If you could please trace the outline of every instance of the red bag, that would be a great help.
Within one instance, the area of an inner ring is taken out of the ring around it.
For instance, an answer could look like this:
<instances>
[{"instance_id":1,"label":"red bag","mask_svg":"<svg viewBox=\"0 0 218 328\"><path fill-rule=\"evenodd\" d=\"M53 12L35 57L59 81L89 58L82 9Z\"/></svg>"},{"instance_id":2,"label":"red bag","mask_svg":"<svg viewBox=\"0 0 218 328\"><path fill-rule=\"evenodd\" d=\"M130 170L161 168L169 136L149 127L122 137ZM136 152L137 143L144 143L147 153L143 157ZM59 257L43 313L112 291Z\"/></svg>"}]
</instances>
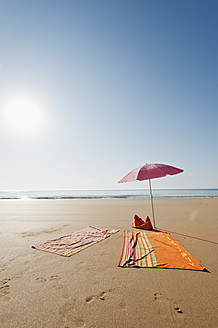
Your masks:
<instances>
[{"instance_id":1,"label":"red bag","mask_svg":"<svg viewBox=\"0 0 218 328\"><path fill-rule=\"evenodd\" d=\"M136 215L135 215L133 220L132 227L134 228L138 228L147 230L149 229L153 229L153 228L152 224L148 215L145 220L146 221L144 221Z\"/></svg>"}]
</instances>

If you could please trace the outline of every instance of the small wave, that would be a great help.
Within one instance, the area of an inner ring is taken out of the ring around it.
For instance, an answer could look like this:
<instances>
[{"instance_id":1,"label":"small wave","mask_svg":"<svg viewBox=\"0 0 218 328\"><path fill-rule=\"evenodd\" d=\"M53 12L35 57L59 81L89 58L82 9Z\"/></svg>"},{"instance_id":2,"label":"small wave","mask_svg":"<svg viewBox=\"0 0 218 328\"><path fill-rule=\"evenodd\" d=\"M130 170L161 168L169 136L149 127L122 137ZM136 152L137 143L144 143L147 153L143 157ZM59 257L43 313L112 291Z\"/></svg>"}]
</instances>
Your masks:
<instances>
[{"instance_id":1,"label":"small wave","mask_svg":"<svg viewBox=\"0 0 218 328\"><path fill-rule=\"evenodd\" d=\"M137 199L149 199L150 195L149 191L138 189L124 190L74 190L60 191L56 190L48 191L16 191L10 192L4 191L0 191L0 200L32 200L36 199L41 200L51 200L84 199ZM159 199L160 198L168 199L175 198L218 198L218 189L153 189L153 198Z\"/></svg>"}]
</instances>

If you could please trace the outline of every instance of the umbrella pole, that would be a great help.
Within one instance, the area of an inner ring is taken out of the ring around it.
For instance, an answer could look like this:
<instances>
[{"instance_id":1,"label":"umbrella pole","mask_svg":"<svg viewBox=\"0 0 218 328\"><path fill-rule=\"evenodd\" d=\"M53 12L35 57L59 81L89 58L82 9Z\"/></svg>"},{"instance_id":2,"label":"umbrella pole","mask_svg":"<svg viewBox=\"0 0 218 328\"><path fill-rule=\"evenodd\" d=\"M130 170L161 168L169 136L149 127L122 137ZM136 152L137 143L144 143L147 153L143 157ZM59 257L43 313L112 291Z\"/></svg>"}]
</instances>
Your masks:
<instances>
[{"instance_id":1,"label":"umbrella pole","mask_svg":"<svg viewBox=\"0 0 218 328\"><path fill-rule=\"evenodd\" d=\"M150 195L151 197L151 203L152 209L153 219L154 229L155 227L155 220L154 213L153 198L151 186L151 182L149 178Z\"/></svg>"}]
</instances>

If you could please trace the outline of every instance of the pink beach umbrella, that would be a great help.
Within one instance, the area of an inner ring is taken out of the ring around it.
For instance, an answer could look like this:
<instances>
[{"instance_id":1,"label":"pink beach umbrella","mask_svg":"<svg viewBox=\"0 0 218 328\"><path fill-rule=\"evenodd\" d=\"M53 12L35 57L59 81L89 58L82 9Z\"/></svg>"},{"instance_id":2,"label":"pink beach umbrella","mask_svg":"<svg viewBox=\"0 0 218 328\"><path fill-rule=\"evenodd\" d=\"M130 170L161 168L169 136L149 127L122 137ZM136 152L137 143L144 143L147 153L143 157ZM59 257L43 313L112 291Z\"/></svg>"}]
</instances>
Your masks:
<instances>
[{"instance_id":1,"label":"pink beach umbrella","mask_svg":"<svg viewBox=\"0 0 218 328\"><path fill-rule=\"evenodd\" d=\"M155 221L154 212L153 199L151 185L151 179L163 177L167 175L173 175L184 172L182 171L184 170L175 167L163 164L147 164L133 170L130 172L119 181L118 182L118 183L122 183L134 181L138 180L140 181L145 180L149 180L150 193L151 197L151 201L153 218L154 227L155 229Z\"/></svg>"}]
</instances>

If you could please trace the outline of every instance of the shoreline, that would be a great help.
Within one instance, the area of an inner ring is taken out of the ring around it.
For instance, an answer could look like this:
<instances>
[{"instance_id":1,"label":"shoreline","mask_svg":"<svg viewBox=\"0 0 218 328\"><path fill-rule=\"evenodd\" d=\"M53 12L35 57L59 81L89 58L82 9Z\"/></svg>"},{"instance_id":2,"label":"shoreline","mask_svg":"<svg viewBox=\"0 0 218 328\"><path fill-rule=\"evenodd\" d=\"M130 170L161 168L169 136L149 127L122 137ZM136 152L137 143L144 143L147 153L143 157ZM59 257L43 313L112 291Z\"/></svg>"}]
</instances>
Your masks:
<instances>
[{"instance_id":1,"label":"shoreline","mask_svg":"<svg viewBox=\"0 0 218 328\"><path fill-rule=\"evenodd\" d=\"M112 199L150 199L150 191L146 188L144 189L131 189L97 190L43 190L7 191L0 191L0 200L15 199L21 199L25 200L32 199L37 199L39 200L43 199L47 200L52 199L65 199L69 200L80 199ZM154 199L158 199L165 198L163 199L186 198L218 198L218 189L214 188L200 189L155 189L155 187L152 191Z\"/></svg>"},{"instance_id":2,"label":"shoreline","mask_svg":"<svg viewBox=\"0 0 218 328\"><path fill-rule=\"evenodd\" d=\"M85 197L28 197L6 198L0 198L0 201L9 200L19 200L23 201L36 200L118 200L122 199L133 200L148 200L151 198L147 197L128 197L124 196L110 197L87 197L83 196ZM167 200L174 199L200 199L208 199L213 198L218 199L218 196L167 196L157 197L153 196L153 199L163 199Z\"/></svg>"}]
</instances>

